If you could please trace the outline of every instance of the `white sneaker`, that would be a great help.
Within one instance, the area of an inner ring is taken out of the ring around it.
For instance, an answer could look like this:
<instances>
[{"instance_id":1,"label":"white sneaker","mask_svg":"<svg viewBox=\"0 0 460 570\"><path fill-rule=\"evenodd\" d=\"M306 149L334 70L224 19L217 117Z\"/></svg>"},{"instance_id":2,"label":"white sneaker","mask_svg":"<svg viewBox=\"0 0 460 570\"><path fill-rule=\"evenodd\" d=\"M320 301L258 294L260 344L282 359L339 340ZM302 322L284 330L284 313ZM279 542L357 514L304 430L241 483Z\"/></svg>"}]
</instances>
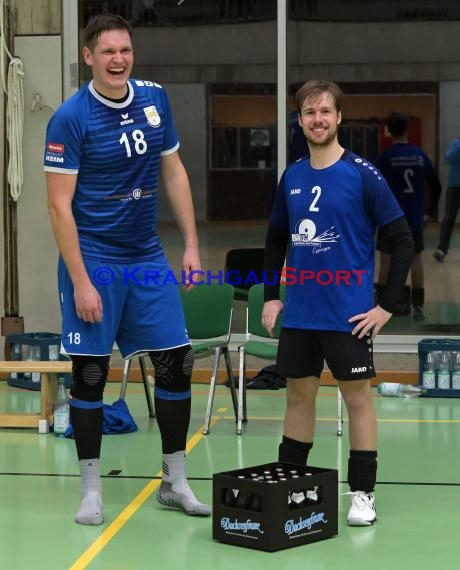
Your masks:
<instances>
[{"instance_id":1,"label":"white sneaker","mask_svg":"<svg viewBox=\"0 0 460 570\"><path fill-rule=\"evenodd\" d=\"M373 524L377 521L374 494L361 491L354 491L356 492L346 493L352 495L352 503L347 516L347 524L351 526L369 526Z\"/></svg>"}]
</instances>

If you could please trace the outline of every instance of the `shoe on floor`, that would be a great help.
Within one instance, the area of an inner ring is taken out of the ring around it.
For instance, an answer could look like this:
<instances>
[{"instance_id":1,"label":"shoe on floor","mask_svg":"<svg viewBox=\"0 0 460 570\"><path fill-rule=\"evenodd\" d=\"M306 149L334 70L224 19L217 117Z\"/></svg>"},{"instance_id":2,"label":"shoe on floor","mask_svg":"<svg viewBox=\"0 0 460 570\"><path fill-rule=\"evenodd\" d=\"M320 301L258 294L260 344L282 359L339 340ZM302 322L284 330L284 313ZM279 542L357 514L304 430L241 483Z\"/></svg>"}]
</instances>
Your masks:
<instances>
[{"instance_id":1,"label":"shoe on floor","mask_svg":"<svg viewBox=\"0 0 460 570\"><path fill-rule=\"evenodd\" d=\"M425 315L422 306L418 306L414 305L413 308L413 316L414 320L420 321L425 319Z\"/></svg>"},{"instance_id":2,"label":"shoe on floor","mask_svg":"<svg viewBox=\"0 0 460 570\"><path fill-rule=\"evenodd\" d=\"M436 249L433 254L433 258L440 263L442 263L443 262L445 257L446 257L446 252L443 251L439 249Z\"/></svg>"},{"instance_id":3,"label":"shoe on floor","mask_svg":"<svg viewBox=\"0 0 460 570\"><path fill-rule=\"evenodd\" d=\"M347 524L351 526L369 526L373 524L377 521L375 506L375 502L374 493L368 493L361 491L354 491L356 492L346 493L352 495L352 503L347 516Z\"/></svg>"}]
</instances>

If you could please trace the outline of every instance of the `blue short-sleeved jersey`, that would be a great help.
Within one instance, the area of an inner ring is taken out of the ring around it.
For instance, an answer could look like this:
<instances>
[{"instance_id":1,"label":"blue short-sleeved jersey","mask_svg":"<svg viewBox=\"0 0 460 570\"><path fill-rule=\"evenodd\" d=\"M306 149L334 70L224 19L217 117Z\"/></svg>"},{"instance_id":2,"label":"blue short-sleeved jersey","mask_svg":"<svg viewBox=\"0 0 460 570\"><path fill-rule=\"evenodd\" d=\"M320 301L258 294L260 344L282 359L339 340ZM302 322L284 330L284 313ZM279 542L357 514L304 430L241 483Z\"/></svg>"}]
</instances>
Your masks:
<instances>
[{"instance_id":1,"label":"blue short-sleeved jersey","mask_svg":"<svg viewBox=\"0 0 460 570\"><path fill-rule=\"evenodd\" d=\"M449 145L445 155L445 163L449 165L448 174L448 187L460 187L460 139L456 138Z\"/></svg>"},{"instance_id":2,"label":"blue short-sleeved jersey","mask_svg":"<svg viewBox=\"0 0 460 570\"><path fill-rule=\"evenodd\" d=\"M51 119L47 129L44 162L44 171L78 175L76 189L72 204L73 213L77 227L82 255L89 259L103 259L118 262L147 260L162 252L157 231L158 178L161 156L178 150L179 144L166 93L161 86L150 81L130 80L128 84L128 98L120 103L110 101L100 96L95 90L91 81L61 105Z\"/></svg>"},{"instance_id":3,"label":"blue short-sleeved jersey","mask_svg":"<svg viewBox=\"0 0 460 570\"><path fill-rule=\"evenodd\" d=\"M425 186L428 181L437 177L434 167L425 152L417 146L407 143L395 143L381 154L378 159L376 165L387 181L406 217L410 228L414 232L421 232L424 227L424 216L426 208L425 201Z\"/></svg>"},{"instance_id":4,"label":"blue short-sleeved jersey","mask_svg":"<svg viewBox=\"0 0 460 570\"><path fill-rule=\"evenodd\" d=\"M319 330L350 331L356 326L347 322L350 317L367 311L374 306L373 289L375 246L375 235L377 228L402 217L403 213L382 175L375 167L364 159L346 150L341 159L325 169L314 169L306 157L292 164L284 172L279 184L270 223L281 228L289 228L290 242L286 266L284 272L287 284L283 323L283 327Z\"/></svg>"}]
</instances>

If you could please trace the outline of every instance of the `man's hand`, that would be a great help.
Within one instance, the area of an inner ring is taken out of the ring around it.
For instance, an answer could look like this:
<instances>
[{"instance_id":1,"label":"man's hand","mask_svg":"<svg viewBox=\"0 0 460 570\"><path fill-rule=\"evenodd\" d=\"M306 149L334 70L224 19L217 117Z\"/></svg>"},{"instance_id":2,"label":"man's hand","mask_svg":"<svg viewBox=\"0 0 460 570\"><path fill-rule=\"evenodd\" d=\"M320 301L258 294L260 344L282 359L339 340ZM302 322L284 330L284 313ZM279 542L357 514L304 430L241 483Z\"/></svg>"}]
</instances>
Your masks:
<instances>
[{"instance_id":1,"label":"man's hand","mask_svg":"<svg viewBox=\"0 0 460 570\"><path fill-rule=\"evenodd\" d=\"M197 278L192 275L191 281L189 277L192 271L201 271L201 265L199 253L198 249L192 248L186 248L183 257L182 261L182 265L184 272L185 280L185 284L183 284L183 289L189 290L194 287L193 280L196 282Z\"/></svg>"},{"instance_id":2,"label":"man's hand","mask_svg":"<svg viewBox=\"0 0 460 570\"><path fill-rule=\"evenodd\" d=\"M95 323L102 322L103 316L103 311L102 302L99 294L93 285L90 283L84 286L74 288L74 299L77 316L84 321L90 323Z\"/></svg>"},{"instance_id":3,"label":"man's hand","mask_svg":"<svg viewBox=\"0 0 460 570\"><path fill-rule=\"evenodd\" d=\"M380 331L383 326L388 322L392 315L378 305L366 313L356 315L347 320L351 323L356 322L358 323L352 331L352 335L358 335L358 338L363 338L368 332L372 331L372 339L374 339Z\"/></svg>"},{"instance_id":4,"label":"man's hand","mask_svg":"<svg viewBox=\"0 0 460 570\"><path fill-rule=\"evenodd\" d=\"M284 306L280 300L272 300L264 303L262 314L262 323L264 327L267 331L272 338L273 336L273 330L275 327L277 319L279 315L282 311Z\"/></svg>"}]
</instances>

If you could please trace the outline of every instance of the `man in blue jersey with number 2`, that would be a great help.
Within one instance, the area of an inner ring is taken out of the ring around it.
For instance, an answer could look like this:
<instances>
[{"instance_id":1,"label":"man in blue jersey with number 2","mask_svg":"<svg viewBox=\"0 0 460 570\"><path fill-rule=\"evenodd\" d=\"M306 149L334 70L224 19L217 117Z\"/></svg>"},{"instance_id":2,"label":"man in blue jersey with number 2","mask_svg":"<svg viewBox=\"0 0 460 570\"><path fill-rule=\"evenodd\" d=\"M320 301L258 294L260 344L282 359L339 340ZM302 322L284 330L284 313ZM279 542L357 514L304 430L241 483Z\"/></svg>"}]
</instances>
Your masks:
<instances>
[{"instance_id":1,"label":"man in blue jersey with number 2","mask_svg":"<svg viewBox=\"0 0 460 570\"><path fill-rule=\"evenodd\" d=\"M368 526L377 521L374 494L377 466L377 422L369 381L374 375L372 340L391 316L395 304L399 301L413 255L413 240L402 211L383 177L369 162L340 146L336 135L341 119L343 93L335 83L328 81L308 81L297 91L295 99L301 125L310 149L310 158L303 158L288 166L280 180L266 237L265 262L268 283L273 282L272 275L280 274L287 250L286 268L282 271L287 285L285 305L279 300L279 286L265 286L265 301L262 318L264 326L271 332L279 315L283 314L277 361L278 372L287 378L287 403L283 436L278 453L278 460L305 465L313 443L315 428L315 401L325 360L337 382L348 409L350 450L348 478L352 499L346 522L353 526ZM392 258L389 274L379 305L375 306L373 296L375 236L378 227L392 246Z\"/></svg>"},{"instance_id":2,"label":"man in blue jersey with number 2","mask_svg":"<svg viewBox=\"0 0 460 570\"><path fill-rule=\"evenodd\" d=\"M108 374L110 356L115 341L124 358L147 351L155 368L155 410L162 441L163 477L156 499L163 505L181 509L191 515L210 515L210 507L198 501L188 484L185 471L185 453L191 406L191 381L193 355L187 334L177 284L164 278L170 270L158 236L158 179L160 175L184 240L183 270L187 283L190 272L201 269L191 192L187 175L178 153L179 144L165 90L154 82L129 79L134 61L130 25L121 16L105 14L91 18L84 31L83 59L92 71L92 80L61 105L48 124L44 159L50 218L60 253L58 281L63 320L62 329L62 348L72 359L73 376L70 404L70 417L74 432L81 477L81 504L75 518L76 522L88 525L101 525L104 519L99 465L103 422L103 393Z\"/></svg>"}]
</instances>

